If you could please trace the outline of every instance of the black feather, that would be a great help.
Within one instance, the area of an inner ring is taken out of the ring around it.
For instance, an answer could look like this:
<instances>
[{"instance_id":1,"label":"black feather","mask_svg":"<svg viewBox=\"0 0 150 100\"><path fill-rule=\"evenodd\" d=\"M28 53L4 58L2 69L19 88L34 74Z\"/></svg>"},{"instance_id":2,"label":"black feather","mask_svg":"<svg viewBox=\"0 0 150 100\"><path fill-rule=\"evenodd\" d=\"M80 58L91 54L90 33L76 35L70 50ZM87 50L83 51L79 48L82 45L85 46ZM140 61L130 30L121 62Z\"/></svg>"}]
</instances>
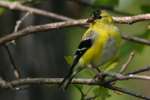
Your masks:
<instances>
[{"instance_id":1,"label":"black feather","mask_svg":"<svg viewBox=\"0 0 150 100\"><path fill-rule=\"evenodd\" d=\"M74 67L75 67L78 62L80 58L92 45L93 39L89 39L91 38L81 41L80 45L78 47L77 52L76 50L74 60L68 74L67 75L63 80L60 85L62 87L64 88L62 89L66 89L71 81L75 75L76 74L73 74Z\"/></svg>"},{"instance_id":2,"label":"black feather","mask_svg":"<svg viewBox=\"0 0 150 100\"><path fill-rule=\"evenodd\" d=\"M92 43L93 40L91 39L85 39L87 40L83 40L78 47L77 51L75 52L75 56L77 56L81 57L86 51L88 49L91 47Z\"/></svg>"},{"instance_id":3,"label":"black feather","mask_svg":"<svg viewBox=\"0 0 150 100\"><path fill-rule=\"evenodd\" d=\"M93 19L101 19L103 17L100 16L101 12L102 11L98 9L94 11L93 14Z\"/></svg>"}]
</instances>

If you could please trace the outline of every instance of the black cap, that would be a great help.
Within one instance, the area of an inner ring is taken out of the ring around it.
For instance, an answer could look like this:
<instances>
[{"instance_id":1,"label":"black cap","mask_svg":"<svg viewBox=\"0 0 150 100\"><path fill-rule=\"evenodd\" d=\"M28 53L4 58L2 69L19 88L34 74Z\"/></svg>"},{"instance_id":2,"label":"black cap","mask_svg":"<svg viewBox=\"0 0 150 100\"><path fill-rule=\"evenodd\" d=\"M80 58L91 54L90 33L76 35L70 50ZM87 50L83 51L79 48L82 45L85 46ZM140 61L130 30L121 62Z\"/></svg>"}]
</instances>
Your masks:
<instances>
[{"instance_id":1,"label":"black cap","mask_svg":"<svg viewBox=\"0 0 150 100\"><path fill-rule=\"evenodd\" d=\"M101 18L100 13L101 15L101 11L102 10L98 9L94 11L93 12L93 18L96 19L100 19Z\"/></svg>"}]
</instances>

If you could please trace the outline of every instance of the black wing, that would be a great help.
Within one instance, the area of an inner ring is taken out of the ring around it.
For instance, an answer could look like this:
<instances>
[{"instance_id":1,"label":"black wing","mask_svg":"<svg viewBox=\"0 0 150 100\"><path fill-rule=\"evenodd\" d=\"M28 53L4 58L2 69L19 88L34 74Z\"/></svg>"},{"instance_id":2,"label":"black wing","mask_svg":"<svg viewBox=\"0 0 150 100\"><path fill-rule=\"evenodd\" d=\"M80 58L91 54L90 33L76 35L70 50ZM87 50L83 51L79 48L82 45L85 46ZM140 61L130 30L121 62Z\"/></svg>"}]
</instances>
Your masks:
<instances>
[{"instance_id":1,"label":"black wing","mask_svg":"<svg viewBox=\"0 0 150 100\"><path fill-rule=\"evenodd\" d=\"M60 86L61 86L65 89L66 89L73 78L76 74L77 73L73 74L73 72L74 68L78 62L81 56L92 46L93 42L94 39L92 38L87 38L83 40L82 40L79 45L77 50L76 51L74 55L74 60L69 71L69 72L61 83Z\"/></svg>"},{"instance_id":2,"label":"black wing","mask_svg":"<svg viewBox=\"0 0 150 100\"><path fill-rule=\"evenodd\" d=\"M75 66L78 62L80 58L92 45L95 39L95 36L98 34L94 31L90 31L89 34L85 34L87 35L83 37L85 37L80 43L77 50L76 51L74 55L74 60L72 66Z\"/></svg>"},{"instance_id":3,"label":"black wing","mask_svg":"<svg viewBox=\"0 0 150 100\"><path fill-rule=\"evenodd\" d=\"M92 41L94 40L91 39L87 39L82 41L81 42L78 47L78 48L75 53L75 57L80 58L92 45Z\"/></svg>"}]
</instances>

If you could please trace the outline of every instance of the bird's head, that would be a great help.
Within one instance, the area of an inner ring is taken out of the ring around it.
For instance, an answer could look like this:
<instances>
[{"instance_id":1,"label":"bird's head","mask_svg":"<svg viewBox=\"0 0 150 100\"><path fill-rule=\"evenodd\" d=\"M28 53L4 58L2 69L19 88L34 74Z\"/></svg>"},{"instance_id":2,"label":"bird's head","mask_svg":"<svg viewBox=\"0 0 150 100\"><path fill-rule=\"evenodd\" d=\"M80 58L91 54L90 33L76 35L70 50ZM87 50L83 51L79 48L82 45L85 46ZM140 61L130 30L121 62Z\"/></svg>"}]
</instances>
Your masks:
<instances>
[{"instance_id":1,"label":"bird's head","mask_svg":"<svg viewBox=\"0 0 150 100\"><path fill-rule=\"evenodd\" d=\"M95 10L97 11L93 12L93 18L94 22L108 23L113 23L113 21L112 17L107 11L103 10Z\"/></svg>"}]
</instances>

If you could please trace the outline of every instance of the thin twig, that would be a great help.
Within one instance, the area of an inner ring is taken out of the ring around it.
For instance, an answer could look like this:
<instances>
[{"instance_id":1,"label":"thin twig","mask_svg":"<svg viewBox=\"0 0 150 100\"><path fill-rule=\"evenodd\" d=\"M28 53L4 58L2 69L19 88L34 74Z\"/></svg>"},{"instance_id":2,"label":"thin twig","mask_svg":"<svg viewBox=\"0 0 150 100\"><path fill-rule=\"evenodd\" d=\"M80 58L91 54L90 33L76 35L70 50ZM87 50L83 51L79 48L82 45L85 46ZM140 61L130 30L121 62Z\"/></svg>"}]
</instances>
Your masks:
<instances>
[{"instance_id":1,"label":"thin twig","mask_svg":"<svg viewBox=\"0 0 150 100\"><path fill-rule=\"evenodd\" d=\"M150 97L144 96L138 93L133 92L135 91L130 91L127 89L118 87L116 86L108 85L105 87L115 91L118 91L125 94L131 95L138 98L145 100L150 100Z\"/></svg>"},{"instance_id":2,"label":"thin twig","mask_svg":"<svg viewBox=\"0 0 150 100\"><path fill-rule=\"evenodd\" d=\"M126 80L130 80L128 79L132 80L135 79L133 80L138 80L136 79L141 80L145 80L150 81L150 76L140 75L128 74L124 75L117 73L103 73L107 76L112 77L111 79L107 80L104 81L103 84L109 84L117 81Z\"/></svg>"},{"instance_id":3,"label":"thin twig","mask_svg":"<svg viewBox=\"0 0 150 100\"><path fill-rule=\"evenodd\" d=\"M135 52L131 52L127 60L122 66L119 72L119 73L123 73L127 68L131 61L132 61L135 54Z\"/></svg>"},{"instance_id":4,"label":"thin twig","mask_svg":"<svg viewBox=\"0 0 150 100\"><path fill-rule=\"evenodd\" d=\"M122 37L124 39L128 41L129 41L142 44L145 45L150 45L150 40L148 40L141 38L133 36L130 36L123 34Z\"/></svg>"},{"instance_id":5,"label":"thin twig","mask_svg":"<svg viewBox=\"0 0 150 100\"><path fill-rule=\"evenodd\" d=\"M150 20L150 14L149 13L147 14L143 14L132 16L118 17L113 17L114 21L119 23L123 23L126 24L124 23L129 24L133 24L133 23L142 21L146 20Z\"/></svg>"},{"instance_id":6,"label":"thin twig","mask_svg":"<svg viewBox=\"0 0 150 100\"><path fill-rule=\"evenodd\" d=\"M150 81L150 76L140 75L136 75L132 74L128 75L125 76L120 74L116 74L115 77L115 79L108 82L106 83L110 83L115 81L126 80L133 79L138 80L136 79L142 80L146 80ZM105 83L105 82L104 81L104 83Z\"/></svg>"},{"instance_id":7,"label":"thin twig","mask_svg":"<svg viewBox=\"0 0 150 100\"><path fill-rule=\"evenodd\" d=\"M4 47L6 50L8 54L9 59L12 66L13 67L14 75L16 78L17 79L19 79L21 77L21 73L18 66L17 66L13 57L11 51L8 46L9 45L5 44Z\"/></svg>"},{"instance_id":8,"label":"thin twig","mask_svg":"<svg viewBox=\"0 0 150 100\"><path fill-rule=\"evenodd\" d=\"M80 92L81 96L81 100L84 100L85 96L84 92L83 91L80 87L76 86L75 86Z\"/></svg>"},{"instance_id":9,"label":"thin twig","mask_svg":"<svg viewBox=\"0 0 150 100\"><path fill-rule=\"evenodd\" d=\"M20 20L16 21L16 26L15 24L14 32L17 32L20 26L27 16L28 17L30 14L30 12L27 12ZM15 44L15 40L11 40L13 41L10 41L10 43Z\"/></svg>"},{"instance_id":10,"label":"thin twig","mask_svg":"<svg viewBox=\"0 0 150 100\"><path fill-rule=\"evenodd\" d=\"M48 17L60 20L68 21L69 20L74 20L72 19L67 17L54 13L39 9L31 7L25 6L21 4L18 2L14 2L4 1L0 0L0 6L11 10L16 10L28 12L35 14L36 14Z\"/></svg>"},{"instance_id":11,"label":"thin twig","mask_svg":"<svg viewBox=\"0 0 150 100\"><path fill-rule=\"evenodd\" d=\"M148 66L141 67L140 69L137 69L131 72L129 72L126 74L124 75L137 74L142 73L148 71L150 71L150 65L146 65Z\"/></svg>"},{"instance_id":12,"label":"thin twig","mask_svg":"<svg viewBox=\"0 0 150 100\"><path fill-rule=\"evenodd\" d=\"M84 22L87 20L79 20L77 21L69 21L59 22L47 24L42 25L30 26L23 29L17 32L10 33L10 34L5 36L1 38L0 39L0 45L10 41L15 40L19 38L30 34L32 33L36 34L34 33L39 32L51 30L63 28L65 27L78 26L85 24L88 24Z\"/></svg>"},{"instance_id":13,"label":"thin twig","mask_svg":"<svg viewBox=\"0 0 150 100\"><path fill-rule=\"evenodd\" d=\"M22 18L17 21L16 22L15 29L14 27L14 32L17 32L19 28L22 23L31 13L29 12L27 12Z\"/></svg>"},{"instance_id":14,"label":"thin twig","mask_svg":"<svg viewBox=\"0 0 150 100\"><path fill-rule=\"evenodd\" d=\"M13 2L4 1L0 1L0 6L3 7L13 10L17 10L29 12L44 16L45 16L57 19L65 21L69 21L74 20L74 19L66 17L66 16L59 15L54 13L43 10L38 9L30 7L25 6L19 3L20 2L15 2L11 3ZM136 22L147 20L150 20L150 14L142 14L134 16L118 17L113 17L114 21L118 23L121 23L132 24Z\"/></svg>"},{"instance_id":15,"label":"thin twig","mask_svg":"<svg viewBox=\"0 0 150 100\"><path fill-rule=\"evenodd\" d=\"M128 75L129 78L132 79L130 78L134 79L147 80L149 81L150 80L150 76L142 75L137 75L132 74ZM127 77L125 80L128 79Z\"/></svg>"},{"instance_id":16,"label":"thin twig","mask_svg":"<svg viewBox=\"0 0 150 100\"><path fill-rule=\"evenodd\" d=\"M13 57L10 49L9 48L9 44L8 43L4 45L4 47L6 50L8 54L8 56L13 67L14 71L14 76L17 78L15 79L19 79L21 77L21 73L19 67L17 66ZM17 21L14 29L14 32L17 32L21 24L24 20L30 13L28 11L21 19ZM16 42L13 40L10 42L14 44Z\"/></svg>"}]
</instances>

